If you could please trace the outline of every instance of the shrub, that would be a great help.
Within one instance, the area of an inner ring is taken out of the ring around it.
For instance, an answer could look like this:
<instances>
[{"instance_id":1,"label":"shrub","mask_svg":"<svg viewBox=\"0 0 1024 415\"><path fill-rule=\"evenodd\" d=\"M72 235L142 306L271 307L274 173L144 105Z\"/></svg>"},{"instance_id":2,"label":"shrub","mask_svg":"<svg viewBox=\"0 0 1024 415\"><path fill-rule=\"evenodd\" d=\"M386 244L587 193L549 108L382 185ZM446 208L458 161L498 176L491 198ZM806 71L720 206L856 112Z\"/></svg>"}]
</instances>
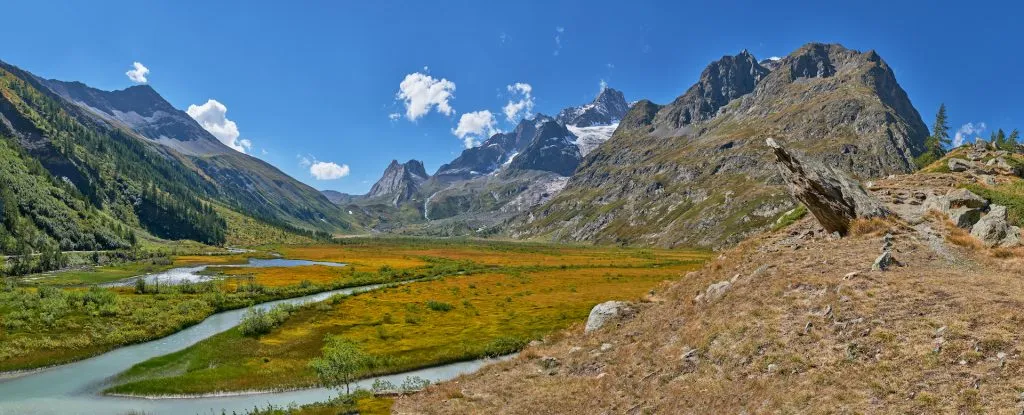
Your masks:
<instances>
[{"instance_id":1,"label":"shrub","mask_svg":"<svg viewBox=\"0 0 1024 415\"><path fill-rule=\"evenodd\" d=\"M454 306L448 303L434 301L432 300L427 302L427 307L431 310L441 312L446 312L454 309Z\"/></svg>"},{"instance_id":2,"label":"shrub","mask_svg":"<svg viewBox=\"0 0 1024 415\"><path fill-rule=\"evenodd\" d=\"M513 337L500 337L493 340L484 347L483 355L487 357L497 357L510 354L518 351L525 347L529 342L525 339Z\"/></svg>"},{"instance_id":3,"label":"shrub","mask_svg":"<svg viewBox=\"0 0 1024 415\"><path fill-rule=\"evenodd\" d=\"M242 334L246 336L256 336L268 333L274 328L283 323L289 317L295 306L288 304L280 304L267 311L261 308L250 308L243 317L240 323L239 328Z\"/></svg>"}]
</instances>

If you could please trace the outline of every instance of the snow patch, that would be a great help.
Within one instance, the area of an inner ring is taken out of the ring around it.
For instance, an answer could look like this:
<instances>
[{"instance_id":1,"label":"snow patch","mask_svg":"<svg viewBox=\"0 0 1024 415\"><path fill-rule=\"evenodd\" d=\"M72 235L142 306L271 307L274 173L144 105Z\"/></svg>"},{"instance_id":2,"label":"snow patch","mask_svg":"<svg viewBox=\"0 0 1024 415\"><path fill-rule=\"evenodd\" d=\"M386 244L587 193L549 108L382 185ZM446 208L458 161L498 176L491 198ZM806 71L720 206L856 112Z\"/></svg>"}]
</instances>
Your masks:
<instances>
[{"instance_id":1,"label":"snow patch","mask_svg":"<svg viewBox=\"0 0 1024 415\"><path fill-rule=\"evenodd\" d=\"M582 156L585 156L611 137L618 125L618 122L610 125L602 126L579 127L570 125L566 127L578 138L574 144L578 147Z\"/></svg>"}]
</instances>

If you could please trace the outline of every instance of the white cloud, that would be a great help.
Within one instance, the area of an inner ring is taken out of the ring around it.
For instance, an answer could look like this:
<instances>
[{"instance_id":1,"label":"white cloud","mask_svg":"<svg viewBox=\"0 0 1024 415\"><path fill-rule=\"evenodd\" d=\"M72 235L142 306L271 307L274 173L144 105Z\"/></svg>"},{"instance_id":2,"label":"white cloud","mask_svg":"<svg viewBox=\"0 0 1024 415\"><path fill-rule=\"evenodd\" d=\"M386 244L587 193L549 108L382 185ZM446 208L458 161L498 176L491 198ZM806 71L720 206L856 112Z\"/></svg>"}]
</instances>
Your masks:
<instances>
[{"instance_id":1,"label":"white cloud","mask_svg":"<svg viewBox=\"0 0 1024 415\"><path fill-rule=\"evenodd\" d=\"M516 83L507 86L508 92L513 95L513 99L509 100L506 106L502 107L506 117L509 122L516 122L521 117L528 117L533 110L535 101L532 95L532 85L524 83ZM515 98L519 98L517 101Z\"/></svg>"},{"instance_id":2,"label":"white cloud","mask_svg":"<svg viewBox=\"0 0 1024 415\"><path fill-rule=\"evenodd\" d=\"M298 154L296 157L298 161L300 166L305 167L312 165L312 162L310 158L311 156L309 157Z\"/></svg>"},{"instance_id":3,"label":"white cloud","mask_svg":"<svg viewBox=\"0 0 1024 415\"><path fill-rule=\"evenodd\" d=\"M608 86L607 82L603 79L601 79L599 83L599 94L605 90Z\"/></svg>"},{"instance_id":4,"label":"white cloud","mask_svg":"<svg viewBox=\"0 0 1024 415\"><path fill-rule=\"evenodd\" d=\"M226 118L227 107L214 99L209 99L205 104L199 105L190 105L186 112L202 126L206 130L216 137L219 141L237 151L244 153L252 147L252 142L247 139L239 139L240 134L236 123Z\"/></svg>"},{"instance_id":5,"label":"white cloud","mask_svg":"<svg viewBox=\"0 0 1024 415\"><path fill-rule=\"evenodd\" d=\"M562 46L561 41L561 34L564 33L564 27L559 26L555 28L556 32L554 39L555 45L554 56L558 56L560 52Z\"/></svg>"},{"instance_id":6,"label":"white cloud","mask_svg":"<svg viewBox=\"0 0 1024 415\"><path fill-rule=\"evenodd\" d=\"M488 109L479 111L462 114L460 120L456 129L452 130L453 134L462 139L466 148L476 147L482 139L500 132L495 126L496 120L493 114Z\"/></svg>"},{"instance_id":7,"label":"white cloud","mask_svg":"<svg viewBox=\"0 0 1024 415\"><path fill-rule=\"evenodd\" d=\"M956 132L954 136L953 145L955 147L961 146L970 135L979 135L986 130L987 126L984 122L972 123L969 122L961 126Z\"/></svg>"},{"instance_id":8,"label":"white cloud","mask_svg":"<svg viewBox=\"0 0 1024 415\"><path fill-rule=\"evenodd\" d=\"M318 180L335 180L349 175L350 169L348 165L342 164L341 165L331 162L321 162L317 161L310 166L310 174Z\"/></svg>"},{"instance_id":9,"label":"white cloud","mask_svg":"<svg viewBox=\"0 0 1024 415\"><path fill-rule=\"evenodd\" d=\"M609 69L610 70L615 68L615 65L612 63L607 63L606 65L607 69Z\"/></svg>"},{"instance_id":10,"label":"white cloud","mask_svg":"<svg viewBox=\"0 0 1024 415\"><path fill-rule=\"evenodd\" d=\"M416 72L407 75L400 84L400 89L395 99L403 101L406 108L406 116L410 121L414 121L426 115L433 109L442 114L451 116L455 111L448 102L453 98L456 84L446 79L436 79L427 74Z\"/></svg>"},{"instance_id":11,"label":"white cloud","mask_svg":"<svg viewBox=\"0 0 1024 415\"><path fill-rule=\"evenodd\" d=\"M501 44L505 44L506 43L508 39L508 35L504 32L503 32L499 35L499 39Z\"/></svg>"},{"instance_id":12,"label":"white cloud","mask_svg":"<svg viewBox=\"0 0 1024 415\"><path fill-rule=\"evenodd\" d=\"M146 76L151 71L140 62L133 62L133 69L128 71L125 73L129 78L129 79L135 83L144 83L148 82Z\"/></svg>"}]
</instances>

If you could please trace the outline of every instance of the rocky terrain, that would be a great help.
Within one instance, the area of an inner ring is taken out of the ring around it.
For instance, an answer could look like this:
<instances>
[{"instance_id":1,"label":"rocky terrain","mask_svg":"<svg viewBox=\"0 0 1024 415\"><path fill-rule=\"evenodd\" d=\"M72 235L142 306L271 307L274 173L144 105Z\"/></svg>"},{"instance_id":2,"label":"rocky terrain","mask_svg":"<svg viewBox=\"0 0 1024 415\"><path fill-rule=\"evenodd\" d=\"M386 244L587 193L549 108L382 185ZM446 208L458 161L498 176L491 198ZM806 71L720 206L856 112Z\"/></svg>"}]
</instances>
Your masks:
<instances>
[{"instance_id":1,"label":"rocky terrain","mask_svg":"<svg viewBox=\"0 0 1024 415\"><path fill-rule=\"evenodd\" d=\"M622 119L612 138L588 154L561 193L509 226L511 235L518 237L543 237L562 241L679 246L725 247L740 241L748 235L767 228L794 206L776 169L768 167L771 155L762 149L763 138L774 137L802 154L861 179L913 171L912 157L920 153L928 131L887 64L874 51L858 52L838 45L808 44L765 68L747 51L710 63L696 83L672 103L662 106L641 99Z\"/></svg>"},{"instance_id":2,"label":"rocky terrain","mask_svg":"<svg viewBox=\"0 0 1024 415\"><path fill-rule=\"evenodd\" d=\"M848 182L842 191L817 193L818 202L807 205L813 214L743 241L697 271L651 292L639 303L608 303L595 308L588 323L533 343L515 359L396 400L395 414L488 413L1018 413L1023 409L1024 341L1018 326L1024 319L1024 291L1017 281L1024 276L1024 250L1015 237L1020 231L1005 220L1006 207L964 188L984 193L1022 183L1019 176L991 170L946 171L945 166L969 160L977 168L1000 156L1009 164L1021 158L991 151L960 149L921 173L894 175L864 183ZM792 173L788 187L803 200L811 200L812 188L831 188L823 184L845 181L827 173ZM815 217L827 210L847 228L846 236L826 231ZM780 147L803 166L816 162ZM770 155L779 147L762 145L758 150ZM884 214L863 207L875 204ZM852 210L840 200L852 201Z\"/></svg>"}]
</instances>

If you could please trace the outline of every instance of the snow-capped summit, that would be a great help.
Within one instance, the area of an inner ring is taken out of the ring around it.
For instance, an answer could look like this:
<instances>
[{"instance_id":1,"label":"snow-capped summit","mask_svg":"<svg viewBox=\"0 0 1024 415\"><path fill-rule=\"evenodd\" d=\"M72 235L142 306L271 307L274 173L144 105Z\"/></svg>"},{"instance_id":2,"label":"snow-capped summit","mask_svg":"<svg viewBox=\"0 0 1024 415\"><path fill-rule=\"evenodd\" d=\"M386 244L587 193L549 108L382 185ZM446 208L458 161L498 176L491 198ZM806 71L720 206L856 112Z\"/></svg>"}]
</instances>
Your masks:
<instances>
[{"instance_id":1,"label":"snow-capped summit","mask_svg":"<svg viewBox=\"0 0 1024 415\"><path fill-rule=\"evenodd\" d=\"M580 106L567 108L561 111L555 119L565 126L587 127L601 125L609 125L617 123L628 111L629 105L621 92L612 88L605 87L595 99L590 103Z\"/></svg>"}]
</instances>

